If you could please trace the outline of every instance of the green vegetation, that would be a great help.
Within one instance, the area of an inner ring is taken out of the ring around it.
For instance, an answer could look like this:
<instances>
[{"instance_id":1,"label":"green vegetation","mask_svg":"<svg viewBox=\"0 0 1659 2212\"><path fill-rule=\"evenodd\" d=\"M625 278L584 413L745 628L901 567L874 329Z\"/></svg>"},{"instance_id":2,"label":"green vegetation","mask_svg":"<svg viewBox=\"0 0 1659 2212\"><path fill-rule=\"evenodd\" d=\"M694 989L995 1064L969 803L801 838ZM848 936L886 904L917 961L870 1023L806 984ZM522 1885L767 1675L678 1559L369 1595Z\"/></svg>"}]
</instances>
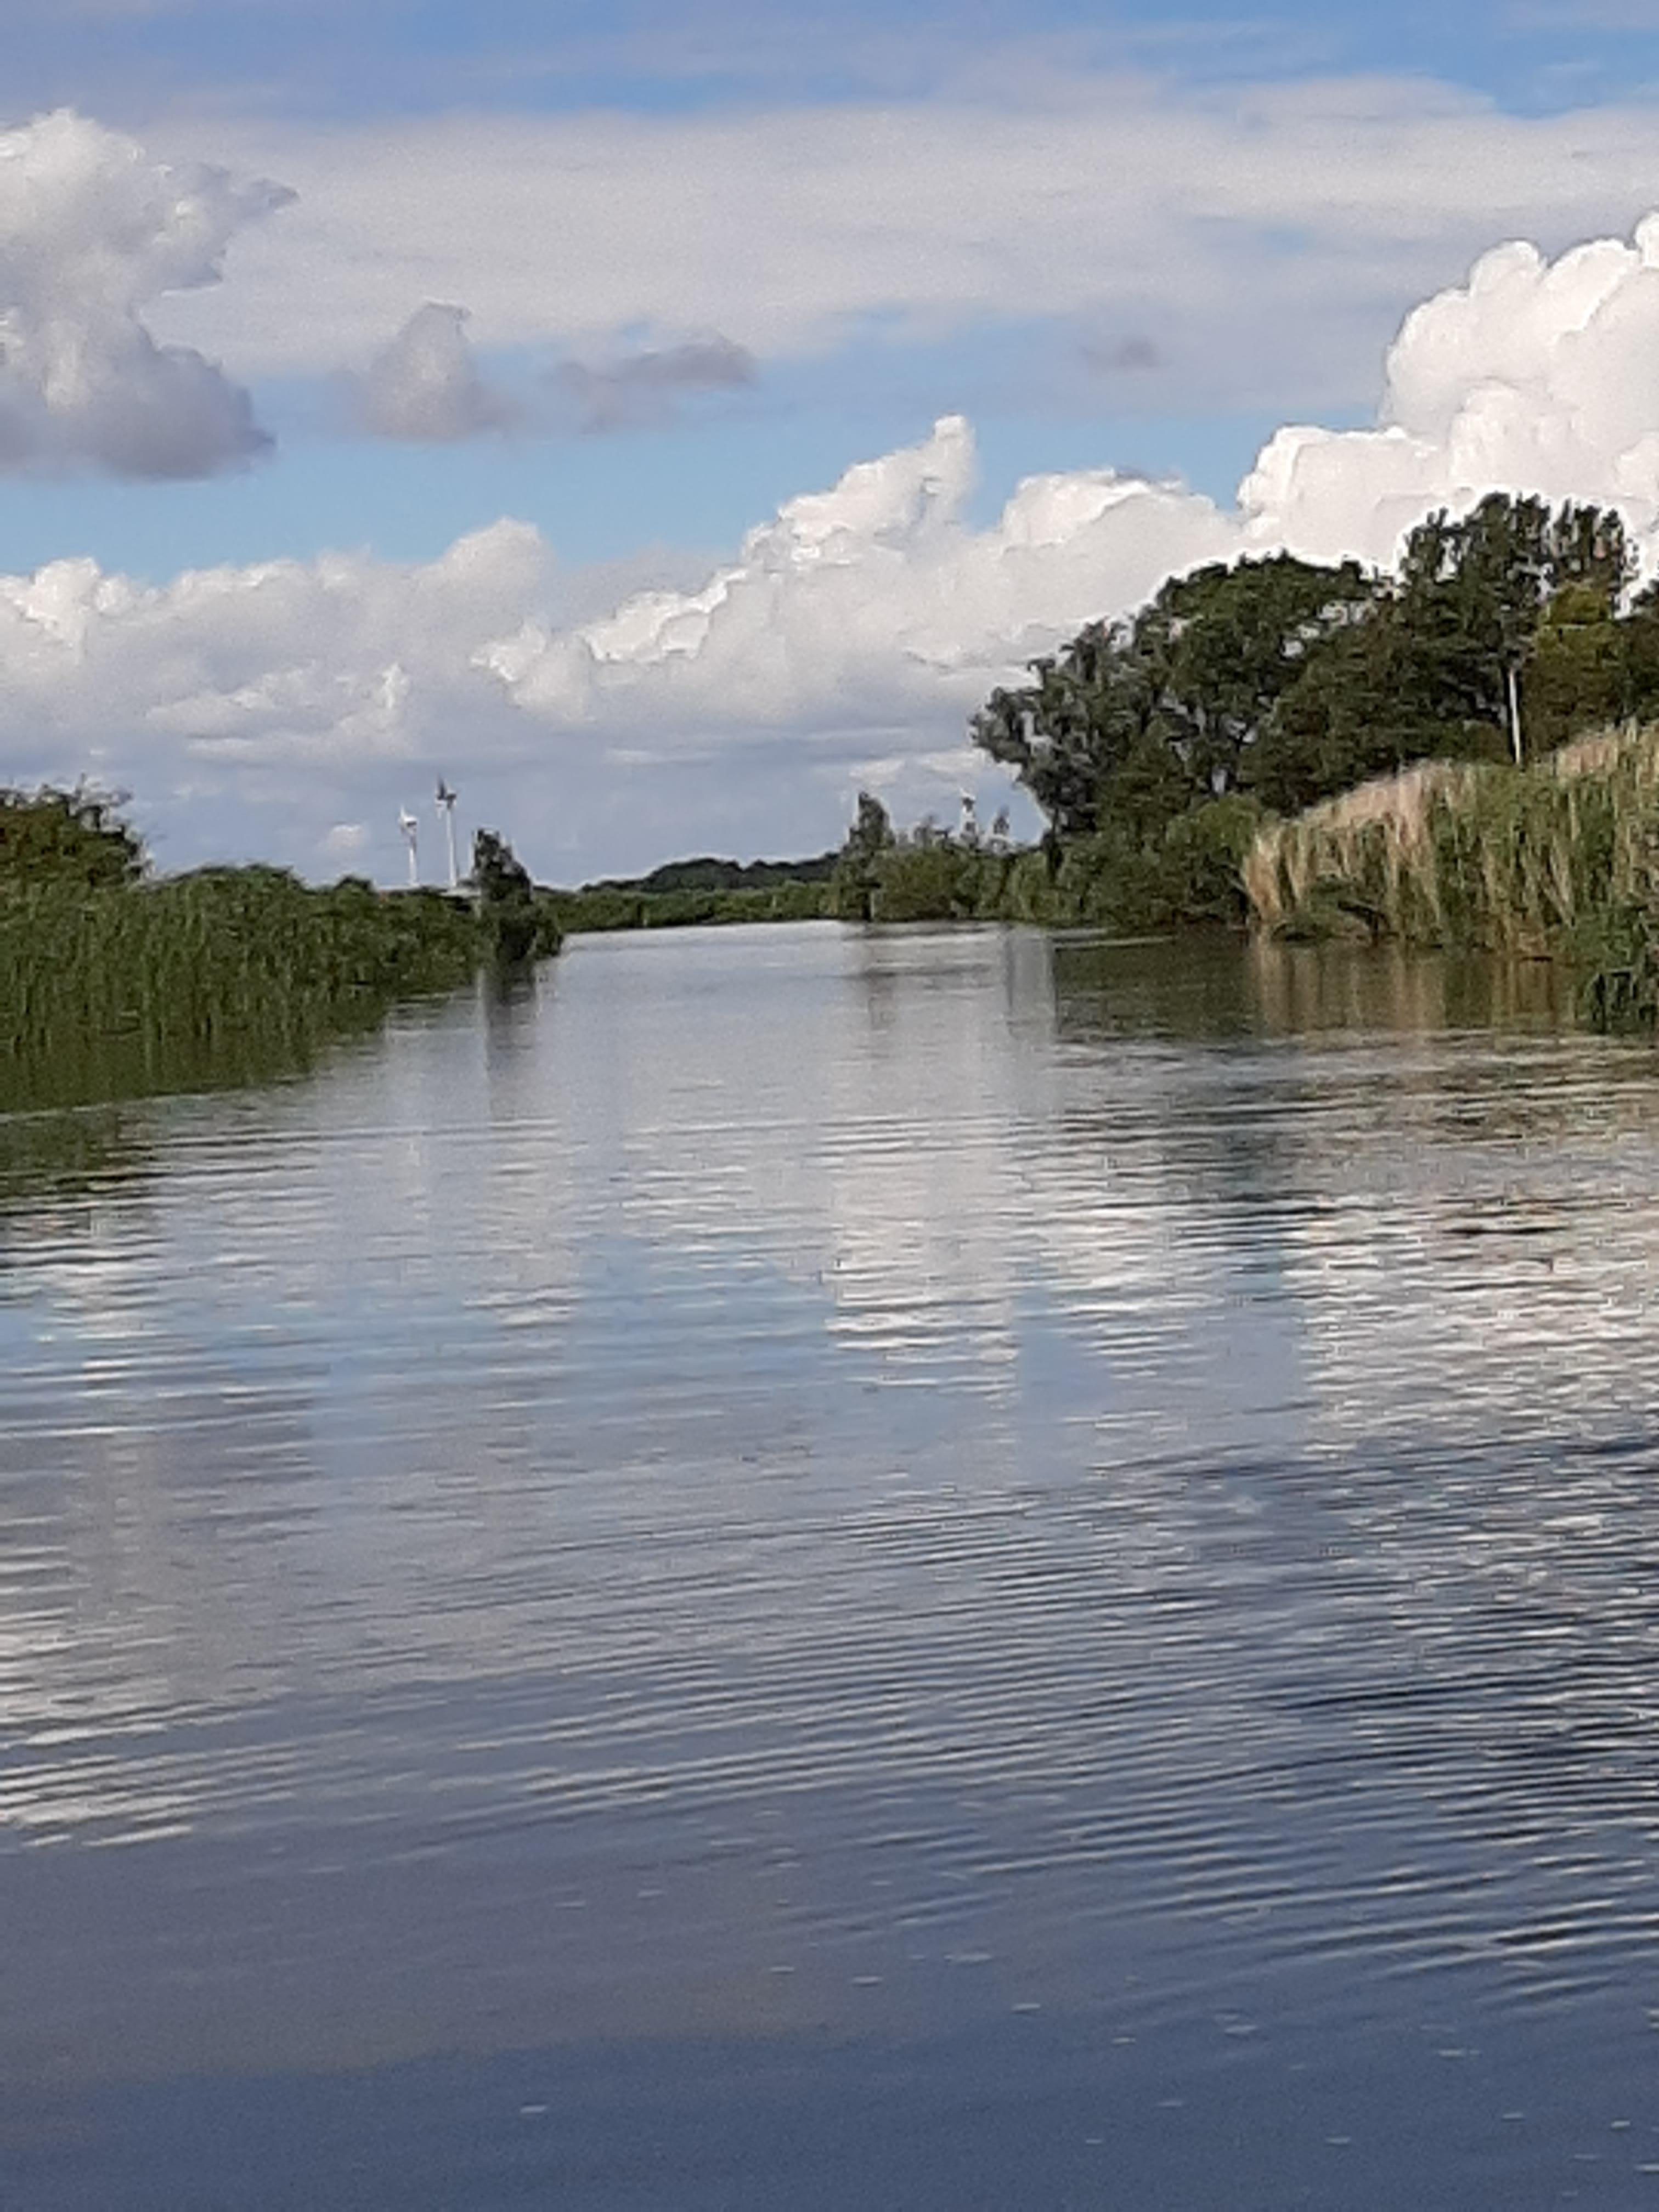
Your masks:
<instances>
[{"instance_id":1,"label":"green vegetation","mask_svg":"<svg viewBox=\"0 0 1659 2212\"><path fill-rule=\"evenodd\" d=\"M1244 860L1243 878L1256 921L1273 934L1291 937L1355 936L1567 960L1580 975L1590 1012L1605 1024L1652 1023L1659 1014L1659 726L1589 736L1526 768L1433 762L1359 787L1291 819L1264 825Z\"/></svg>"},{"instance_id":2,"label":"green vegetation","mask_svg":"<svg viewBox=\"0 0 1659 2212\"><path fill-rule=\"evenodd\" d=\"M799 860L739 862L705 856L667 864L637 879L605 879L573 890L552 890L541 894L566 933L817 919L829 911L830 886L838 856L831 853Z\"/></svg>"},{"instance_id":3,"label":"green vegetation","mask_svg":"<svg viewBox=\"0 0 1659 2212\"><path fill-rule=\"evenodd\" d=\"M1121 623L1089 625L1059 653L1031 663L1031 684L996 691L970 724L975 743L1016 772L1062 839L1110 833L1126 853L1158 846L1171 820L1222 795L1244 793L1273 812L1294 812L1353 785L1428 757L1523 762L1589 726L1659 713L1659 589L1650 587L1620 611L1632 566L1620 517L1603 510L1492 495L1462 521L1437 514L1409 534L1398 576L1368 574L1352 562L1326 568L1282 555L1208 567L1167 582L1146 607Z\"/></svg>"},{"instance_id":4,"label":"green vegetation","mask_svg":"<svg viewBox=\"0 0 1659 2212\"><path fill-rule=\"evenodd\" d=\"M1032 662L1029 685L995 690L969 726L976 745L1012 770L1049 818L1045 879L1023 862L1009 879L1003 909L1020 917L1144 929L1192 921L1243 923L1249 913L1237 866L1261 820L1304 809L1427 758L1468 764L1533 762L1583 729L1659 714L1659 586L1624 604L1632 565L1620 517L1606 510L1492 495L1461 521L1437 514L1409 534L1398 576L1369 574L1353 562L1323 567L1283 555L1211 566L1166 582L1146 608L1119 623L1090 624L1058 653Z\"/></svg>"},{"instance_id":5,"label":"green vegetation","mask_svg":"<svg viewBox=\"0 0 1659 2212\"><path fill-rule=\"evenodd\" d=\"M1125 836L1116 824L1068 839L1051 835L1035 848L1013 848L1003 835L951 836L926 821L909 833L896 833L880 801L864 792L830 889L829 910L842 919L888 923L927 920L994 920L1140 933L1199 922L1243 926L1247 908L1238 869L1263 815L1256 802L1238 793L1207 801L1170 819L1155 839Z\"/></svg>"},{"instance_id":6,"label":"green vegetation","mask_svg":"<svg viewBox=\"0 0 1659 2212\"><path fill-rule=\"evenodd\" d=\"M481 829L475 833L471 879L477 897L477 916L491 957L497 964L510 966L557 952L563 933L551 895L538 890L505 840L493 830Z\"/></svg>"},{"instance_id":7,"label":"green vegetation","mask_svg":"<svg viewBox=\"0 0 1659 2212\"><path fill-rule=\"evenodd\" d=\"M426 890L382 894L361 878L313 890L286 871L268 866L210 867L159 881L145 879L142 849L108 793L0 791L0 1093L9 1104L265 1076L305 1063L329 1036L374 1024L396 999L455 988L487 960L513 962L557 946L556 921L501 840L482 832L477 900Z\"/></svg>"},{"instance_id":8,"label":"green vegetation","mask_svg":"<svg viewBox=\"0 0 1659 2212\"><path fill-rule=\"evenodd\" d=\"M137 882L146 872L142 841L118 816L119 797L82 781L68 791L46 787L31 793L0 787L0 886L7 890L42 884L90 889L112 888Z\"/></svg>"},{"instance_id":9,"label":"green vegetation","mask_svg":"<svg viewBox=\"0 0 1659 2212\"><path fill-rule=\"evenodd\" d=\"M1348 933L1571 957L1603 1019L1659 1017L1659 740L1652 732L1569 745L1585 731L1659 723L1659 583L1629 597L1633 561L1617 513L1494 493L1460 520L1438 513L1409 533L1397 575L1273 555L1174 577L1133 617L1088 625L1059 652L1031 662L1030 684L995 690L969 725L978 748L1013 771L1048 819L1041 848L1019 853L923 828L896 836L878 803L863 795L832 884L832 911L871 921L982 916L1139 933L1209 923L1298 934Z\"/></svg>"}]
</instances>

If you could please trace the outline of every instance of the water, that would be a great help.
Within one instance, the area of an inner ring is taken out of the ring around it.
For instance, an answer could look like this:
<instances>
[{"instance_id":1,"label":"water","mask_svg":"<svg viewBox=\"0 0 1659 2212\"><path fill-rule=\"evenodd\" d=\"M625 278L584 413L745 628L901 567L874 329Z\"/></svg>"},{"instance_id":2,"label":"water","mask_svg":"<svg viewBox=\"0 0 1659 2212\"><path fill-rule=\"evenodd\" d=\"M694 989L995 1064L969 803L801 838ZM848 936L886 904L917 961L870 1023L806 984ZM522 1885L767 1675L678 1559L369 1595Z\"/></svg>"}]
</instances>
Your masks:
<instances>
[{"instance_id":1,"label":"water","mask_svg":"<svg viewBox=\"0 0 1659 2212\"><path fill-rule=\"evenodd\" d=\"M289 1085L0 1121L0 2203L20 2212L445 2207L1504 2207L1659 2204L1659 1066L1650 1048L1574 1033L1540 969L1485 970L1352 954L1087 945L993 931L860 933L820 926L577 940L532 988L422 1007Z\"/></svg>"}]
</instances>

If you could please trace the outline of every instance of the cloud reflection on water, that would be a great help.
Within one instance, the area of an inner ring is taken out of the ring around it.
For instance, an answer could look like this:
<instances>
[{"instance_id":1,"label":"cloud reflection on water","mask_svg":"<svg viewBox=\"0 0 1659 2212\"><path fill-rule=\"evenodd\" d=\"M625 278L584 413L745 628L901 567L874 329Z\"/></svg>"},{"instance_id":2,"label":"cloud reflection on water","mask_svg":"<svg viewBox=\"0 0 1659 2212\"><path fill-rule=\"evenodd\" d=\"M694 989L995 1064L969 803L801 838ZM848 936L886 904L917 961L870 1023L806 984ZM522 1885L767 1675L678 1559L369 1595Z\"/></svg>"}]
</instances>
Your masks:
<instances>
[{"instance_id":1,"label":"cloud reflection on water","mask_svg":"<svg viewBox=\"0 0 1659 2212\"><path fill-rule=\"evenodd\" d=\"M1659 1092L1648 1053L1559 1028L1538 981L1333 955L1097 947L993 932L858 933L811 928L579 942L532 994L420 1009L305 1086L143 1109L141 1177L101 1185L97 1218L7 1194L0 1269L18 1419L0 1441L7 1571L0 1580L0 1885L27 1881L16 1844L56 1843L71 1893L86 1844L147 1839L121 1893L210 1867L228 1927L254 1865L301 1911L198 1965L220 2012L246 2002L237 1959L264 1958L295 2038L340 1954L356 1960L339 2049L363 2055L685 2025L930 2020L972 1957L996 2002L1097 2003L1135 1948L1165 1944L1178 1982L1321 1960L1475 1971L1539 1991L1608 1988L1655 1920L1643 1714L1659 1550L1644 1417L1659 1376L1639 1324L1651 1271ZM113 2067L131 2002L102 1983L85 2063ZM168 2031L207 2063L193 1997ZM468 1972L434 1998L452 1939Z\"/></svg>"}]
</instances>

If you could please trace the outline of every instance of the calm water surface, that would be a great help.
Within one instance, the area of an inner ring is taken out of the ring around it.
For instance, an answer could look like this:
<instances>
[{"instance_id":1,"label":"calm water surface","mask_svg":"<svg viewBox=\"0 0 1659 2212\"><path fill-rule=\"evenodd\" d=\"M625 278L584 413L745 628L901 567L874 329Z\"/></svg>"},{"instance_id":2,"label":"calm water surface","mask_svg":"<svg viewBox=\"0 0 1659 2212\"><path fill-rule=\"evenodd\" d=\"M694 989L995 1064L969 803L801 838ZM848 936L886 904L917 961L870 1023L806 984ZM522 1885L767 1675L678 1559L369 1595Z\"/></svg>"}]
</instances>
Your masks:
<instances>
[{"instance_id":1,"label":"calm water surface","mask_svg":"<svg viewBox=\"0 0 1659 2212\"><path fill-rule=\"evenodd\" d=\"M1659 2206L1659 1059L1558 1019L1547 977L1349 955L1095 945L994 931L860 933L821 926L580 940L530 988L417 1009L303 1080L253 1091L0 1120L0 2201L9 2212L198 2212L198 2208L1146 2208Z\"/></svg>"}]
</instances>

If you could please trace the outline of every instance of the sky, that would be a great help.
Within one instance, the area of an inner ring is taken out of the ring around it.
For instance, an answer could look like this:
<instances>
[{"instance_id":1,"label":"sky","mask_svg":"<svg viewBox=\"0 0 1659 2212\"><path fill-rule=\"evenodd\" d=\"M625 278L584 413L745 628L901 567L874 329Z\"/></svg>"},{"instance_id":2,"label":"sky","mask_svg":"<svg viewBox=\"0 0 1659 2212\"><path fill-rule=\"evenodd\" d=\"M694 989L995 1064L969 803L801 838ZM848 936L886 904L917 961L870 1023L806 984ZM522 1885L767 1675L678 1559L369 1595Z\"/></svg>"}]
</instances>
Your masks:
<instances>
[{"instance_id":1,"label":"sky","mask_svg":"<svg viewBox=\"0 0 1659 2212\"><path fill-rule=\"evenodd\" d=\"M435 780L459 790L458 824L504 832L541 880L571 882L695 853L781 856L837 843L864 787L905 820L1000 804L1007 787L965 742L973 708L1087 621L1129 611L1178 568L1276 548L1386 565L1420 515L1499 487L1619 504L1650 572L1659 570L1659 0L1471 0L1468 5L1035 4L667 6L472 0L0 0L0 783L92 780L125 791L161 868L242 858L401 880L400 808L416 811L424 874L442 875Z\"/></svg>"}]
</instances>

